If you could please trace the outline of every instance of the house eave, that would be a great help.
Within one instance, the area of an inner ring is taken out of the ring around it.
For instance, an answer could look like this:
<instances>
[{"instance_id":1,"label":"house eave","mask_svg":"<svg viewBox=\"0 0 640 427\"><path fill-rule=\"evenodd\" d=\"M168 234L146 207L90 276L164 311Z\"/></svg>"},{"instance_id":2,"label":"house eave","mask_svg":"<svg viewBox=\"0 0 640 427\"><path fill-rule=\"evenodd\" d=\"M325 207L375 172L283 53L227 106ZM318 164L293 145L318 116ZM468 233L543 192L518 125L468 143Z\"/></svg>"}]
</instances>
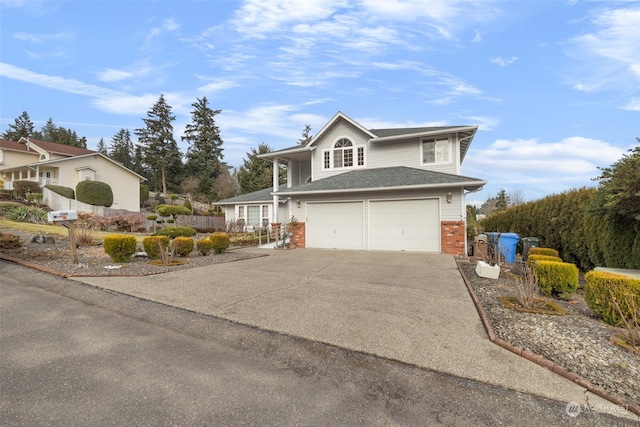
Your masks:
<instances>
[{"instance_id":1,"label":"house eave","mask_svg":"<svg viewBox=\"0 0 640 427\"><path fill-rule=\"evenodd\" d=\"M335 189L331 190L296 191L287 191L287 190L275 192L275 195L291 196L312 195L335 194L343 194L356 192L360 193L365 192L385 192L389 191L438 189L445 188L463 188L468 191L477 191L487 184L487 181L466 181L468 182L444 183L428 184L405 186L382 187L362 188Z\"/></svg>"},{"instance_id":2,"label":"house eave","mask_svg":"<svg viewBox=\"0 0 640 427\"><path fill-rule=\"evenodd\" d=\"M438 130L428 131L398 135L383 137L376 137L369 139L369 142L382 142L423 137L437 135L456 133L467 132L471 131L473 136L478 127L476 126L464 126L444 130L440 129Z\"/></svg>"}]
</instances>

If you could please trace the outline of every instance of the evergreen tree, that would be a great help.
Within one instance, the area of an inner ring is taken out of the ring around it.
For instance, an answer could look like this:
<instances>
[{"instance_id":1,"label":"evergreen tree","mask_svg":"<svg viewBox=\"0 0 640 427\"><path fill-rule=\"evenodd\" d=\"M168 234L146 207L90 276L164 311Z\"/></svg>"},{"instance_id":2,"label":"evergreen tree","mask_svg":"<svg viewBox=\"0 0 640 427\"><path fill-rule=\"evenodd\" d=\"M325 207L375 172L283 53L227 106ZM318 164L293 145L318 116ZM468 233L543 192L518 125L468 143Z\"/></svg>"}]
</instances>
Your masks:
<instances>
[{"instance_id":1,"label":"evergreen tree","mask_svg":"<svg viewBox=\"0 0 640 427\"><path fill-rule=\"evenodd\" d=\"M172 123L175 119L170 106L166 103L163 93L147 114L147 118L142 119L146 127L136 129L135 133L138 137L144 157L144 164L148 169L150 186L156 191L160 189L166 195L170 189L177 189L181 178L182 168L181 154L173 135L173 128Z\"/></svg>"},{"instance_id":2,"label":"evergreen tree","mask_svg":"<svg viewBox=\"0 0 640 427\"><path fill-rule=\"evenodd\" d=\"M52 142L65 145L73 146L81 148L86 148L86 137L79 138L76 132L70 129L59 127L53 122L52 118L49 118L47 122L42 127L40 131L33 132L32 137L35 139Z\"/></svg>"},{"instance_id":3,"label":"evergreen tree","mask_svg":"<svg viewBox=\"0 0 640 427\"><path fill-rule=\"evenodd\" d=\"M598 190L590 207L591 212L605 215L619 223L625 223L629 221L640 221L640 145L632 149L619 160L609 167L601 168L601 175L595 179L599 181ZM640 137L636 141L640 143Z\"/></svg>"},{"instance_id":4,"label":"evergreen tree","mask_svg":"<svg viewBox=\"0 0 640 427\"><path fill-rule=\"evenodd\" d=\"M510 201L509 195L507 195L506 190L502 189L501 189L498 194L496 200L496 206L495 204L496 211L501 211L505 210L509 207Z\"/></svg>"},{"instance_id":5,"label":"evergreen tree","mask_svg":"<svg viewBox=\"0 0 640 427\"><path fill-rule=\"evenodd\" d=\"M298 140L298 144L302 146L306 145L312 138L311 134L311 127L308 123L306 126L305 124L305 128L300 139Z\"/></svg>"},{"instance_id":6,"label":"evergreen tree","mask_svg":"<svg viewBox=\"0 0 640 427\"><path fill-rule=\"evenodd\" d=\"M264 143L260 143L257 149L252 148L250 153L248 153L247 158L243 160L243 164L238 171L237 178L241 194L249 193L271 187L273 186L273 162L268 159L258 158L258 155L268 153L272 151L270 147ZM280 169L280 183L286 182L286 170Z\"/></svg>"},{"instance_id":7,"label":"evergreen tree","mask_svg":"<svg viewBox=\"0 0 640 427\"><path fill-rule=\"evenodd\" d=\"M149 174L145 167L144 158L143 148L139 144L135 144L132 170L142 176L147 177Z\"/></svg>"},{"instance_id":8,"label":"evergreen tree","mask_svg":"<svg viewBox=\"0 0 640 427\"><path fill-rule=\"evenodd\" d=\"M186 156L185 172L188 177L196 177L200 180L194 195L203 195L209 201L213 201L213 188L216 180L226 167L223 161L223 142L220 136L220 131L215 122L215 116L222 111L209 109L207 98L203 97L191 105L195 108L192 112L192 122L187 124L185 128L185 133L181 140L188 142L189 146Z\"/></svg>"},{"instance_id":9,"label":"evergreen tree","mask_svg":"<svg viewBox=\"0 0 640 427\"><path fill-rule=\"evenodd\" d=\"M108 155L108 150L104 142L104 139L102 138L101 137L99 142L98 142L96 151L102 154L107 155Z\"/></svg>"},{"instance_id":10,"label":"evergreen tree","mask_svg":"<svg viewBox=\"0 0 640 427\"><path fill-rule=\"evenodd\" d=\"M133 169L134 145L131 139L131 135L129 130L123 128L112 137L111 144L109 148L109 156L114 160L120 163L125 167L129 169Z\"/></svg>"},{"instance_id":11,"label":"evergreen tree","mask_svg":"<svg viewBox=\"0 0 640 427\"><path fill-rule=\"evenodd\" d=\"M26 111L24 111L19 117L15 119L14 123L8 125L9 129L4 133L0 136L4 139L17 142L23 137L28 138L33 132L34 125Z\"/></svg>"}]
</instances>

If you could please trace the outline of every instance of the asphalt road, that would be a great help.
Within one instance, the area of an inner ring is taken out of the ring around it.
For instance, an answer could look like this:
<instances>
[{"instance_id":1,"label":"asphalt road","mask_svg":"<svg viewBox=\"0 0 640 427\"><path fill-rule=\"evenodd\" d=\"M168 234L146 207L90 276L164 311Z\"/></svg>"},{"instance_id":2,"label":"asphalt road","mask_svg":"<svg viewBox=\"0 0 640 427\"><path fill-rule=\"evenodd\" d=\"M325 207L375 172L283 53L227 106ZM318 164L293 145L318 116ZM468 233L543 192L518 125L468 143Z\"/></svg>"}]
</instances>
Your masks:
<instances>
[{"instance_id":1,"label":"asphalt road","mask_svg":"<svg viewBox=\"0 0 640 427\"><path fill-rule=\"evenodd\" d=\"M588 411L573 417L567 416L565 404L388 360L277 334L112 292L108 292L0 261L0 425L5 426L58 425L63 426L103 426L178 425L193 426L382 425L420 426L431 425L521 425L525 426L582 425L635 425L632 421Z\"/></svg>"}]
</instances>

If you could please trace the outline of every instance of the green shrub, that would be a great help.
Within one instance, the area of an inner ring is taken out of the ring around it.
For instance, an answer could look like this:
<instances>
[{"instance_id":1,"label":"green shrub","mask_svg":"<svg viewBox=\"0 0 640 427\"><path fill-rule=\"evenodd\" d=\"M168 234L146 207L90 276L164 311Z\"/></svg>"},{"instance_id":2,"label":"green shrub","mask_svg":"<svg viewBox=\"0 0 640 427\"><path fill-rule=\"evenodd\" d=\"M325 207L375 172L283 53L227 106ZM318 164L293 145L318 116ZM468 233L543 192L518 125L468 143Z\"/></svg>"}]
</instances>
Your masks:
<instances>
[{"instance_id":1,"label":"green shrub","mask_svg":"<svg viewBox=\"0 0 640 427\"><path fill-rule=\"evenodd\" d=\"M23 205L19 203L7 201L4 201L0 202L0 216L6 216L14 209Z\"/></svg>"},{"instance_id":2,"label":"green shrub","mask_svg":"<svg viewBox=\"0 0 640 427\"><path fill-rule=\"evenodd\" d=\"M533 265L534 272L541 290L546 296L556 296L562 299L569 300L572 293L574 293L578 286L578 270L575 264L553 261L536 261Z\"/></svg>"},{"instance_id":3,"label":"green shrub","mask_svg":"<svg viewBox=\"0 0 640 427\"><path fill-rule=\"evenodd\" d=\"M214 253L218 254L222 253L227 250L230 245L230 241L229 236L227 233L218 232L213 234L208 238L212 241Z\"/></svg>"},{"instance_id":4,"label":"green shrub","mask_svg":"<svg viewBox=\"0 0 640 427\"><path fill-rule=\"evenodd\" d=\"M546 261L563 262L563 260L556 256L541 255L535 254L533 255L529 255L527 259L527 264L530 268L534 262L541 261Z\"/></svg>"},{"instance_id":5,"label":"green shrub","mask_svg":"<svg viewBox=\"0 0 640 427\"><path fill-rule=\"evenodd\" d=\"M156 232L155 235L167 236L171 238L182 237L193 237L197 234L196 230L190 227L176 226L165 226Z\"/></svg>"},{"instance_id":6,"label":"green shrub","mask_svg":"<svg viewBox=\"0 0 640 427\"><path fill-rule=\"evenodd\" d=\"M191 215L191 210L183 206L165 205L158 205L156 208L156 213L162 217L166 217L171 216L175 223L178 215Z\"/></svg>"},{"instance_id":7,"label":"green shrub","mask_svg":"<svg viewBox=\"0 0 640 427\"><path fill-rule=\"evenodd\" d=\"M39 207L33 206L28 206L20 205L10 210L6 215L8 219L19 222L24 222L40 224L44 224L48 222L48 215L46 211Z\"/></svg>"},{"instance_id":8,"label":"green shrub","mask_svg":"<svg viewBox=\"0 0 640 427\"><path fill-rule=\"evenodd\" d=\"M42 205L43 194L41 193L30 193L30 192L25 194L25 199L30 203L31 203L35 204L39 206Z\"/></svg>"},{"instance_id":9,"label":"green shrub","mask_svg":"<svg viewBox=\"0 0 640 427\"><path fill-rule=\"evenodd\" d=\"M44 187L46 188L57 194L70 199L75 199L75 192L72 188L55 185L49 184Z\"/></svg>"},{"instance_id":10,"label":"green shrub","mask_svg":"<svg viewBox=\"0 0 640 427\"><path fill-rule=\"evenodd\" d=\"M76 196L78 201L96 206L110 207L113 203L113 193L111 187L107 184L103 182L86 180L78 183L76 187Z\"/></svg>"},{"instance_id":11,"label":"green shrub","mask_svg":"<svg viewBox=\"0 0 640 427\"><path fill-rule=\"evenodd\" d=\"M129 262L136 249L136 240L135 236L122 234L115 234L111 235L107 235L104 239L103 243L105 252L109 255L114 262Z\"/></svg>"},{"instance_id":12,"label":"green shrub","mask_svg":"<svg viewBox=\"0 0 640 427\"><path fill-rule=\"evenodd\" d=\"M192 206L190 201L189 200L185 200L184 204L182 205L186 208L190 210L192 210Z\"/></svg>"},{"instance_id":13,"label":"green shrub","mask_svg":"<svg viewBox=\"0 0 640 427\"><path fill-rule=\"evenodd\" d=\"M535 247L534 247L529 249L528 255L538 255L554 257L559 257L559 252L555 249L551 248Z\"/></svg>"},{"instance_id":14,"label":"green shrub","mask_svg":"<svg viewBox=\"0 0 640 427\"><path fill-rule=\"evenodd\" d=\"M148 186L144 184L140 184L140 202L143 203L147 202L149 200L150 194L149 188Z\"/></svg>"},{"instance_id":15,"label":"green shrub","mask_svg":"<svg viewBox=\"0 0 640 427\"><path fill-rule=\"evenodd\" d=\"M180 257L187 257L193 251L194 247L194 240L189 237L177 237L171 241L171 246Z\"/></svg>"},{"instance_id":16,"label":"green shrub","mask_svg":"<svg viewBox=\"0 0 640 427\"><path fill-rule=\"evenodd\" d=\"M156 259L160 258L160 252L165 250L169 247L170 243L169 237L165 236L148 236L143 239L143 244L144 250L150 259Z\"/></svg>"},{"instance_id":17,"label":"green shrub","mask_svg":"<svg viewBox=\"0 0 640 427\"><path fill-rule=\"evenodd\" d=\"M605 272L591 271L585 274L586 284L584 290L585 301L597 316L607 323L614 326L624 326L624 322L621 314L616 307L616 301L625 319L630 320L640 317L639 309L640 311L640 279L635 279L620 275ZM636 312L633 312L634 303ZM635 302L631 301L635 298Z\"/></svg>"},{"instance_id":18,"label":"green shrub","mask_svg":"<svg viewBox=\"0 0 640 427\"><path fill-rule=\"evenodd\" d=\"M36 193L41 192L39 183L35 181L22 180L20 181L14 181L13 186L14 197L17 199L25 199L27 193Z\"/></svg>"},{"instance_id":19,"label":"green shrub","mask_svg":"<svg viewBox=\"0 0 640 427\"><path fill-rule=\"evenodd\" d=\"M210 238L201 238L203 239L199 239L196 243L196 247L198 251L202 256L206 256L212 251L213 247L213 243Z\"/></svg>"}]
</instances>

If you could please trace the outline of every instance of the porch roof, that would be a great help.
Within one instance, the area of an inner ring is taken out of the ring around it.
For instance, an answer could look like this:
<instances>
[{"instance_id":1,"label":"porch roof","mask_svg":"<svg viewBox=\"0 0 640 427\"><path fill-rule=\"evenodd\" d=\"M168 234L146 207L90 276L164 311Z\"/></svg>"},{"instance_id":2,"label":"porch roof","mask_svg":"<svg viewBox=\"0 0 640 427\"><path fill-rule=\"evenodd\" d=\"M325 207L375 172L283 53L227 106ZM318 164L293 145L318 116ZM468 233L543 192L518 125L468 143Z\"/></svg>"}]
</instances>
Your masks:
<instances>
[{"instance_id":1,"label":"porch roof","mask_svg":"<svg viewBox=\"0 0 640 427\"><path fill-rule=\"evenodd\" d=\"M278 191L276 195L294 195L351 192L358 191L364 191L368 192L390 190L462 187L470 191L482 188L487 182L476 178L443 173L420 169L405 167L389 167L352 171Z\"/></svg>"}]
</instances>

